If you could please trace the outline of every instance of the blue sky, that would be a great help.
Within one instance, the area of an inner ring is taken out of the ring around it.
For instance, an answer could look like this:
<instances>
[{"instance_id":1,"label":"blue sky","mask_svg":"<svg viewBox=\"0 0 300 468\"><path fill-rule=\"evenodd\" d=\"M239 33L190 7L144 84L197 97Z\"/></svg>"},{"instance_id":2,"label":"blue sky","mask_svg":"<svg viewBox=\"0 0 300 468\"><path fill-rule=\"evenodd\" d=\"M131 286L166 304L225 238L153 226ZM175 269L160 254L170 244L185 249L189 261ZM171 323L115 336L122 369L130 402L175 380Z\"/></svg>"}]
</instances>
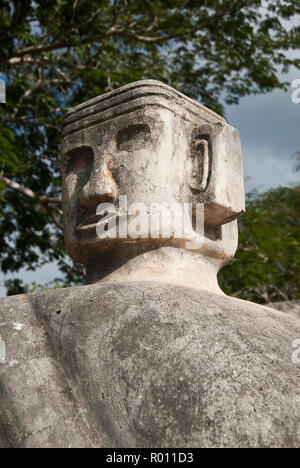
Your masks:
<instances>
[{"instance_id":1,"label":"blue sky","mask_svg":"<svg viewBox=\"0 0 300 468\"><path fill-rule=\"evenodd\" d=\"M295 152L300 150L300 104L293 104L291 97L294 88L290 87L288 92L277 90L265 95L251 96L241 99L239 105L228 106L226 110L226 116L229 123L240 130L243 150L244 174L247 179L245 185L247 192L255 188L261 191L274 187L287 185L293 183L300 182L300 173L293 173L293 163L292 156ZM40 284L48 282L60 275L55 264L48 264L34 272L20 271L18 276L28 283L35 281ZM300 79L300 71L293 69L284 79L291 82L295 79ZM6 295L3 280L17 275L0 275L0 296Z\"/></svg>"}]
</instances>

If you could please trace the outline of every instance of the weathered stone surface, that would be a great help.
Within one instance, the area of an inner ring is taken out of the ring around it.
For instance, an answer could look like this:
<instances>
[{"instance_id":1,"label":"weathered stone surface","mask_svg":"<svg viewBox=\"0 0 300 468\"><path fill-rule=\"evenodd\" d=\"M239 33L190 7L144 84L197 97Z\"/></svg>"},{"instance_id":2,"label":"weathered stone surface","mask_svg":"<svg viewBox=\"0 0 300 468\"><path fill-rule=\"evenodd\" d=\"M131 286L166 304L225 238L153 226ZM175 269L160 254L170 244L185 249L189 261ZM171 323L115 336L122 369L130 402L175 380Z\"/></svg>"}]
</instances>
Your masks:
<instances>
[{"instance_id":1,"label":"weathered stone surface","mask_svg":"<svg viewBox=\"0 0 300 468\"><path fill-rule=\"evenodd\" d=\"M93 435L86 417L86 411L74 393L48 341L45 329L36 315L31 300L31 296L18 296L1 300L1 307L0 340L5 346L5 351L2 355L0 366L0 445L12 447L34 447L38 448L57 447L87 447L93 445Z\"/></svg>"},{"instance_id":2,"label":"weathered stone surface","mask_svg":"<svg viewBox=\"0 0 300 468\"><path fill-rule=\"evenodd\" d=\"M300 336L300 321L278 311L222 295L181 287L145 282L125 284L100 284L3 299L1 311L6 310L7 324L1 327L1 335L7 346L6 365L0 364L1 394L1 431L13 446L36 446L163 447L297 447L300 441L300 366L292 362L292 342ZM17 310L20 326L14 325Z\"/></svg>"},{"instance_id":3,"label":"weathered stone surface","mask_svg":"<svg viewBox=\"0 0 300 468\"><path fill-rule=\"evenodd\" d=\"M95 223L101 219L95 216L97 206L105 201L117 206L121 195L126 195L128 206L141 201L150 212L152 204L203 203L205 211L205 233L203 247L198 251L206 257L220 258L219 267L231 259L236 249L237 241L237 226L235 221L245 209L241 147L239 133L220 116L161 82L150 80L145 80L128 85L76 107L66 117L63 130L62 147L63 200L65 217L65 240L68 253L74 260L87 266L87 270L94 276L95 264L102 265L107 257L115 262L120 256L125 264L132 257L162 247L176 247L185 248L185 238L161 238L131 239L127 237L115 239L101 239L97 237ZM98 280L107 274L99 271ZM228 223L232 226L226 229Z\"/></svg>"},{"instance_id":4,"label":"weathered stone surface","mask_svg":"<svg viewBox=\"0 0 300 468\"><path fill-rule=\"evenodd\" d=\"M287 314L291 314L298 318L300 318L300 301L298 300L294 300L290 301L287 301L272 303L269 304L269 307L271 307L277 310L287 313Z\"/></svg>"}]
</instances>

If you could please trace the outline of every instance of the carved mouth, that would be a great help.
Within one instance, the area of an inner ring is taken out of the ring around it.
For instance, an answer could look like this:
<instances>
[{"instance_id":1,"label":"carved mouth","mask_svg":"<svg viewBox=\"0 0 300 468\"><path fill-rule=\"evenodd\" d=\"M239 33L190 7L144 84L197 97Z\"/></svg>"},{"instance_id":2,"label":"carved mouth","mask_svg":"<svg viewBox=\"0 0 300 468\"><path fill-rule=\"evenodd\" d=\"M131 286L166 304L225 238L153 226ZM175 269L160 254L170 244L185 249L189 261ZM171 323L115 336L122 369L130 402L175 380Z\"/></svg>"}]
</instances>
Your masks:
<instances>
[{"instance_id":1,"label":"carved mouth","mask_svg":"<svg viewBox=\"0 0 300 468\"><path fill-rule=\"evenodd\" d=\"M102 215L95 215L87 217L84 221L77 226L75 230L78 233L92 230L96 230L96 228L101 222L101 220L105 221L106 224L108 220L108 219L112 218L117 217L117 215L115 211L110 213L106 213Z\"/></svg>"}]
</instances>

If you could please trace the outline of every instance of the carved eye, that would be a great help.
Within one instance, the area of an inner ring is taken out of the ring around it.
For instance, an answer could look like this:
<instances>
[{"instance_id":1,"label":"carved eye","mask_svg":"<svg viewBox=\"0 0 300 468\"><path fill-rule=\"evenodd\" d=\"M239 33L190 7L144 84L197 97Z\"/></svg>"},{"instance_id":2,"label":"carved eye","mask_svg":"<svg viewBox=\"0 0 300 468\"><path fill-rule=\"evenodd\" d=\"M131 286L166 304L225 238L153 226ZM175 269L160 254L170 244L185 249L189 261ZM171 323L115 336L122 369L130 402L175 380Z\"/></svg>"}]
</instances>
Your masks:
<instances>
[{"instance_id":1,"label":"carved eye","mask_svg":"<svg viewBox=\"0 0 300 468\"><path fill-rule=\"evenodd\" d=\"M71 151L66 155L65 160L65 167L66 175L76 170L80 170L90 166L94 160L94 156L92 148L88 147L81 147Z\"/></svg>"},{"instance_id":2,"label":"carved eye","mask_svg":"<svg viewBox=\"0 0 300 468\"><path fill-rule=\"evenodd\" d=\"M147 146L147 142L151 141L151 133L148 125L142 124L138 124L136 125L131 125L119 131L117 135L117 146L119 150L125 150L130 151L143 148Z\"/></svg>"}]
</instances>

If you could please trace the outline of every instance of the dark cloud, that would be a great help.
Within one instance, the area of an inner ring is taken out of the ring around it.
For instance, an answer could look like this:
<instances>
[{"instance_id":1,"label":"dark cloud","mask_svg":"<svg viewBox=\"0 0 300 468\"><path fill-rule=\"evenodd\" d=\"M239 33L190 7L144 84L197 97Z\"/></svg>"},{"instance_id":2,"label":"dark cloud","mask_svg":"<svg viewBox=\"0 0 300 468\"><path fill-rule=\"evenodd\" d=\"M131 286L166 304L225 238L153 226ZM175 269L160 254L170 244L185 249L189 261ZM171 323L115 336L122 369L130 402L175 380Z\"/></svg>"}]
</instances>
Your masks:
<instances>
[{"instance_id":1,"label":"dark cloud","mask_svg":"<svg viewBox=\"0 0 300 468\"><path fill-rule=\"evenodd\" d=\"M239 106L228 106L226 116L230 124L239 129L242 141L245 176L251 178L246 184L246 190L257 188L263 190L280 185L285 185L300 181L300 173L296 174L292 171L294 164L292 156L296 151L300 151L300 104L293 104L291 97L294 90L291 86L288 92L276 90L266 95L252 96L241 99ZM291 82L295 79L300 77L300 71L293 70L285 80Z\"/></svg>"}]
</instances>

